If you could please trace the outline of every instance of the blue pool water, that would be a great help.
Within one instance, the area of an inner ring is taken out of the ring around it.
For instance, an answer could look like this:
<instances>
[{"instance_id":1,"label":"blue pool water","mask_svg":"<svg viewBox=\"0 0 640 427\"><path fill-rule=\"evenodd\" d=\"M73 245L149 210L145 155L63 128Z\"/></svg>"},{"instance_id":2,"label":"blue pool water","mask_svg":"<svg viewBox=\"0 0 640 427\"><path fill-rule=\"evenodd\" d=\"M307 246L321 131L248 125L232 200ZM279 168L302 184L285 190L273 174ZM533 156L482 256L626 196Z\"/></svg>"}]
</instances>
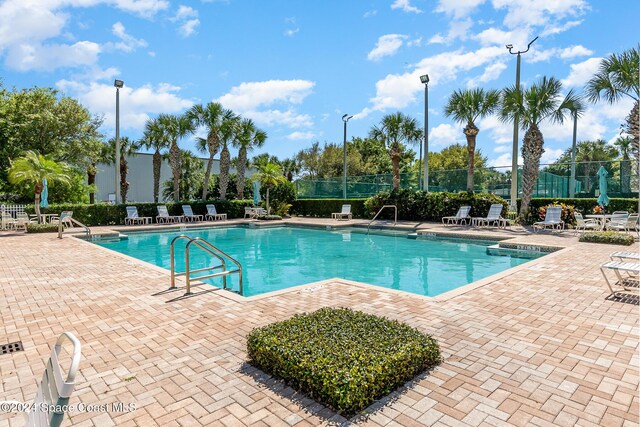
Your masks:
<instances>
[{"instance_id":1,"label":"blue pool water","mask_svg":"<svg viewBox=\"0 0 640 427\"><path fill-rule=\"evenodd\" d=\"M202 237L239 261L243 267L243 295L250 296L335 277L347 279L428 296L435 296L531 260L517 257L488 255L486 247L494 243L445 240L407 239L407 233L366 234L364 230L350 230L330 231L317 229L286 227L260 228L238 227L226 227L175 232L149 233L131 233L128 239L116 241L97 241L99 245L167 269L170 268L169 246L172 239L182 233L190 237ZM191 248L191 269L220 264L216 260L206 256L202 250ZM181 240L176 245L176 271L184 271L184 248L187 241ZM237 290L237 275L230 275L228 281ZM212 278L209 283L221 287L222 278Z\"/></svg>"}]
</instances>

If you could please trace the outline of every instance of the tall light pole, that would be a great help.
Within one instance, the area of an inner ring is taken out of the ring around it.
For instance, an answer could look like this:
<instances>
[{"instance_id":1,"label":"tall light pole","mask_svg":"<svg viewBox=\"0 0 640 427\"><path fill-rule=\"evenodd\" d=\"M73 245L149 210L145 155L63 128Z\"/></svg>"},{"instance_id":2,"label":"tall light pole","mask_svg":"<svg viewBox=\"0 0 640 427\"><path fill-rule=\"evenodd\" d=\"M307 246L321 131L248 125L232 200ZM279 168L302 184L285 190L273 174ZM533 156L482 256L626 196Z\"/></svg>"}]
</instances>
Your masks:
<instances>
[{"instance_id":1,"label":"tall light pole","mask_svg":"<svg viewBox=\"0 0 640 427\"><path fill-rule=\"evenodd\" d=\"M347 114L343 114L342 118L344 125L343 151L343 198L346 199L347 197L347 151L346 147L347 139L347 122L354 116L350 116Z\"/></svg>"},{"instance_id":2,"label":"tall light pole","mask_svg":"<svg viewBox=\"0 0 640 427\"><path fill-rule=\"evenodd\" d=\"M574 121L573 124L573 137L572 141L571 164L571 170L569 186L569 197L574 199L575 195L575 189L576 167L576 158L577 130L577 126L578 110L574 109L572 112Z\"/></svg>"},{"instance_id":3,"label":"tall light pole","mask_svg":"<svg viewBox=\"0 0 640 427\"><path fill-rule=\"evenodd\" d=\"M123 80L118 80L116 79L114 83L114 87L116 87L116 116L115 139L115 204L118 204L120 201L120 187L119 183L120 171L120 150L119 127L119 89L123 87L124 83Z\"/></svg>"},{"instance_id":4,"label":"tall light pole","mask_svg":"<svg viewBox=\"0 0 640 427\"><path fill-rule=\"evenodd\" d=\"M517 210L517 195L518 173L518 141L519 119L518 115L516 112L514 119L513 141L512 154L511 188L510 194L512 210ZM517 55L516 82L516 92L518 92L520 88L520 74L521 54L528 52L531 45L538 39L537 35L528 45L525 51L512 52L513 46L512 44L505 45L509 52L509 53Z\"/></svg>"},{"instance_id":5,"label":"tall light pole","mask_svg":"<svg viewBox=\"0 0 640 427\"><path fill-rule=\"evenodd\" d=\"M424 154L424 180L422 185L422 189L427 192L429 191L428 184L429 173L428 164L428 103L428 88L429 78L428 73L419 77L421 81L425 86L425 94L424 117Z\"/></svg>"}]
</instances>

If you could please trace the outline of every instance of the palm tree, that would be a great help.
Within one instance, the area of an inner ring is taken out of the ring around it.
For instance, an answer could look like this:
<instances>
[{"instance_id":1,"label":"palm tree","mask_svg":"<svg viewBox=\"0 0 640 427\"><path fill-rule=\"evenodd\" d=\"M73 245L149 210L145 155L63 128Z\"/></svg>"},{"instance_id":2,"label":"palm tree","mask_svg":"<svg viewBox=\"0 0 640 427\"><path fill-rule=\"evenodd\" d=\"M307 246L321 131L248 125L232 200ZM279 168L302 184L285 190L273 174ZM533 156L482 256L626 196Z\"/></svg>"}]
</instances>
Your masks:
<instances>
[{"instance_id":1,"label":"palm tree","mask_svg":"<svg viewBox=\"0 0 640 427\"><path fill-rule=\"evenodd\" d=\"M291 157L293 158L284 159L281 163L283 170L283 172L288 181L293 182L293 178L300 172L301 168L300 163L296 157Z\"/></svg>"},{"instance_id":2,"label":"palm tree","mask_svg":"<svg viewBox=\"0 0 640 427\"><path fill-rule=\"evenodd\" d=\"M34 206L37 216L40 223L40 202L41 194L44 188L43 181L45 179L50 183L57 181L63 183L71 183L71 178L68 167L65 163L58 163L39 154L33 151L27 151L24 156L16 159L12 161L8 171L8 178L10 183L17 184L24 182L34 185L35 191Z\"/></svg>"},{"instance_id":3,"label":"palm tree","mask_svg":"<svg viewBox=\"0 0 640 427\"><path fill-rule=\"evenodd\" d=\"M211 102L204 106L200 104L194 105L188 113L190 118L196 126L204 126L207 130L207 138L199 138L199 143L198 147L202 151L208 152L209 156L206 169L202 194L202 199L206 201L208 194L209 182L211 174L214 158L220 148L222 126L226 121L231 120L235 117L234 113L230 110L224 108L220 103Z\"/></svg>"},{"instance_id":4,"label":"palm tree","mask_svg":"<svg viewBox=\"0 0 640 427\"><path fill-rule=\"evenodd\" d=\"M477 119L485 117L492 114L498 109L500 100L500 92L497 90L489 90L479 89L455 90L446 104L444 111L446 117L452 117L457 122L465 125L463 132L466 135L468 156L467 187L468 192L474 192L474 166L476 139L479 130L475 123Z\"/></svg>"},{"instance_id":5,"label":"palm tree","mask_svg":"<svg viewBox=\"0 0 640 427\"><path fill-rule=\"evenodd\" d=\"M153 186L154 202L158 204L160 191L160 179L162 160L162 155L161 151L169 147L169 142L168 135L163 130L163 128L158 118L147 120L145 126L145 130L142 139L140 140L140 144L148 149L153 148L154 149L153 160Z\"/></svg>"},{"instance_id":6,"label":"palm tree","mask_svg":"<svg viewBox=\"0 0 640 427\"><path fill-rule=\"evenodd\" d=\"M392 162L393 187L394 191L400 188L400 161L403 155L405 148L405 144L414 144L420 142L422 135L422 131L416 120L407 116L400 112L384 116L379 126L374 126L369 133L370 138L375 139L382 142L387 150Z\"/></svg>"},{"instance_id":7,"label":"palm tree","mask_svg":"<svg viewBox=\"0 0 640 427\"><path fill-rule=\"evenodd\" d=\"M237 132L238 130L239 116L233 114L229 117L225 118L222 123L220 129L220 141L222 148L220 155L219 193L222 200L226 200L226 194L229 182L229 177L231 161L229 146L236 138Z\"/></svg>"},{"instance_id":8,"label":"palm tree","mask_svg":"<svg viewBox=\"0 0 640 427\"><path fill-rule=\"evenodd\" d=\"M586 93L590 101L597 102L602 98L610 104L614 104L624 97L628 97L634 100L634 104L630 114L626 120L625 131L633 137L633 150L637 154L640 140L638 120L639 116L640 83L638 78L640 71L640 63L639 46L625 51L621 54L612 54L602 60L596 74L587 82Z\"/></svg>"},{"instance_id":9,"label":"palm tree","mask_svg":"<svg viewBox=\"0 0 640 427\"><path fill-rule=\"evenodd\" d=\"M126 137L120 137L120 185L122 204L126 203L129 186L130 186L128 180L127 182L128 168L127 156L134 156L139 148L138 143ZM110 149L109 154L109 162L112 163L115 161L115 138L111 138L109 142Z\"/></svg>"},{"instance_id":10,"label":"palm tree","mask_svg":"<svg viewBox=\"0 0 640 427\"><path fill-rule=\"evenodd\" d=\"M563 99L561 99L562 83L553 77L548 78L544 76L527 90L518 89L514 86L504 89L502 107L500 113L501 120L506 123L514 121L518 116L520 126L525 132L523 140L522 152L524 165L523 170L523 181L520 217L525 218L527 214L534 187L538 177L540 158L544 151L543 147L544 141L543 135L539 128L540 123L547 119L560 123L564 122L566 112L577 109L576 105L580 100L571 89Z\"/></svg>"},{"instance_id":11,"label":"palm tree","mask_svg":"<svg viewBox=\"0 0 640 427\"><path fill-rule=\"evenodd\" d=\"M175 115L162 114L158 116L158 122L162 130L166 135L169 142L169 162L172 170L173 184L173 198L176 203L180 200L180 190L179 186L181 171L181 165L182 161L181 152L178 144L178 140L186 136L194 131L194 125L187 115L176 116Z\"/></svg>"},{"instance_id":12,"label":"palm tree","mask_svg":"<svg viewBox=\"0 0 640 427\"><path fill-rule=\"evenodd\" d=\"M258 172L251 177L255 181L259 181L262 187L266 188L266 206L268 215L270 211L269 200L269 192L270 188L286 181L280 166L274 163L261 163L256 165Z\"/></svg>"},{"instance_id":13,"label":"palm tree","mask_svg":"<svg viewBox=\"0 0 640 427\"><path fill-rule=\"evenodd\" d=\"M257 128L251 119L242 119L239 123L234 144L238 149L237 166L237 173L236 186L238 199L244 199L245 177L245 173L247 162L247 153L254 148L261 147L267 139L267 133Z\"/></svg>"},{"instance_id":14,"label":"palm tree","mask_svg":"<svg viewBox=\"0 0 640 427\"><path fill-rule=\"evenodd\" d=\"M613 143L618 149L621 157L620 166L620 177L621 193L629 193L631 190L630 182L631 174L631 156L633 153L633 138L626 136L628 137L620 137Z\"/></svg>"}]
</instances>

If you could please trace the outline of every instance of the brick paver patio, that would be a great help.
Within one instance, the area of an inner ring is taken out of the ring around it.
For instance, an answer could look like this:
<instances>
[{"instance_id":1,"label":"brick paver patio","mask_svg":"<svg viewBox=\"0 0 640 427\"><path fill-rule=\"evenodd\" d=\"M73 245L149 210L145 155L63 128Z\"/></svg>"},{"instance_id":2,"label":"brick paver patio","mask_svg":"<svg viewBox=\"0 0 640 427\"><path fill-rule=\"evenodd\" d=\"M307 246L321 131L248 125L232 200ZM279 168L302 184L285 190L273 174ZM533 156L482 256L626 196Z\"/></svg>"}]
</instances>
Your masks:
<instances>
[{"instance_id":1,"label":"brick paver patio","mask_svg":"<svg viewBox=\"0 0 640 427\"><path fill-rule=\"evenodd\" d=\"M3 343L22 340L25 351L0 356L0 400L32 401L52 344L62 331L73 331L83 344L78 385L70 403L136 403L137 410L127 413L74 413L63 425L92 426L182 426L201 425L304 426L346 422L341 417L246 365L245 336L252 328L325 306L348 307L401 320L436 337L441 347L445 362L371 409L367 416L354 421L364 425L406 426L423 425L491 425L630 426L639 424L639 306L612 300L597 268L613 251L629 248L578 243L572 235L530 234L508 231L518 242L568 246L566 250L538 259L469 292L449 298L431 299L333 279L320 286L239 302L220 290L169 303L176 293L159 293L168 287L168 272L69 236L59 241L52 235L0 235L0 334ZM16 414L0 414L0 425L22 426L22 419Z\"/></svg>"}]
</instances>

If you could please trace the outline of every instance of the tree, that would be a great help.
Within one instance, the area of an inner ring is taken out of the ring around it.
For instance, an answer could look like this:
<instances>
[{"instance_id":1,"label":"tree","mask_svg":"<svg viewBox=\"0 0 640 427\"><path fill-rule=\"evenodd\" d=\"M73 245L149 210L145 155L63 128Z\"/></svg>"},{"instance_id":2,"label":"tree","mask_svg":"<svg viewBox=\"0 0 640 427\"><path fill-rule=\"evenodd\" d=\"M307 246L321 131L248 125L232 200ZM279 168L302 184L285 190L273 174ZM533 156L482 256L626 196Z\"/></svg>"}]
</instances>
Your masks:
<instances>
[{"instance_id":1,"label":"tree","mask_svg":"<svg viewBox=\"0 0 640 427\"><path fill-rule=\"evenodd\" d=\"M13 184L19 184L25 182L34 186L35 197L34 200L34 207L40 223L40 198L44 187L43 180L46 179L48 183L58 182L69 183L71 179L69 173L67 165L63 163L58 163L39 154L34 151L28 151L25 155L12 161L8 173L9 182Z\"/></svg>"},{"instance_id":2,"label":"tree","mask_svg":"<svg viewBox=\"0 0 640 427\"><path fill-rule=\"evenodd\" d=\"M233 143L238 149L238 156L236 164L237 168L237 175L236 184L237 196L240 200L244 198L245 179L245 172L247 164L247 153L254 148L261 147L267 139L267 133L257 128L251 119L242 119L237 126L237 130Z\"/></svg>"},{"instance_id":3,"label":"tree","mask_svg":"<svg viewBox=\"0 0 640 427\"><path fill-rule=\"evenodd\" d=\"M150 119L146 122L144 132L139 144L148 149L152 148L154 151L152 159L153 169L153 188L154 202L158 204L160 189L160 178L162 162L162 151L169 147L169 143L168 134L164 132L164 130L158 118Z\"/></svg>"},{"instance_id":4,"label":"tree","mask_svg":"<svg viewBox=\"0 0 640 427\"><path fill-rule=\"evenodd\" d=\"M420 142L422 135L422 131L418 125L416 120L407 116L400 112L384 116L379 125L372 128L369 133L370 138L376 139L384 144L392 161L393 189L396 190L400 188L400 161L405 149L405 144L414 144Z\"/></svg>"},{"instance_id":5,"label":"tree","mask_svg":"<svg viewBox=\"0 0 640 427\"><path fill-rule=\"evenodd\" d=\"M444 112L446 117L451 117L457 122L465 125L463 132L467 140L468 160L467 184L466 185L468 192L474 192L474 165L476 141L479 130L475 123L478 118L482 118L492 114L498 109L500 98L500 92L496 90L485 91L484 89L478 88L477 89L455 90L445 106Z\"/></svg>"},{"instance_id":6,"label":"tree","mask_svg":"<svg viewBox=\"0 0 640 427\"><path fill-rule=\"evenodd\" d=\"M96 140L92 141L91 150L87 152L86 162L87 184L89 188L89 204L95 204L95 182L98 171L97 167L98 163L109 163L110 151L109 145L100 140Z\"/></svg>"},{"instance_id":7,"label":"tree","mask_svg":"<svg viewBox=\"0 0 640 427\"><path fill-rule=\"evenodd\" d=\"M525 132L523 140L522 152L524 165L523 170L523 180L520 218L526 217L536 181L538 177L540 158L544 151L544 137L539 128L540 123L548 119L554 122L560 123L564 122L566 112L574 108L579 99L571 89L563 100L561 96L562 84L556 78L543 76L540 80L524 91L513 86L503 90L503 100L500 115L501 120L506 123L514 121L518 116L520 126Z\"/></svg>"},{"instance_id":8,"label":"tree","mask_svg":"<svg viewBox=\"0 0 640 427\"><path fill-rule=\"evenodd\" d=\"M430 182L430 186L437 188L441 191L447 191L456 192L466 188L468 173L467 175L469 158L467 147L460 144L453 144L444 148L439 152L429 152L429 162ZM479 170L474 175L476 181L486 182L490 175L495 175L495 172L485 169L488 159L482 155L481 150L475 150L474 163ZM416 162L416 167L419 167Z\"/></svg>"},{"instance_id":9,"label":"tree","mask_svg":"<svg viewBox=\"0 0 640 427\"><path fill-rule=\"evenodd\" d=\"M621 158L620 165L620 184L621 186L620 191L623 193L627 193L631 192L631 187L630 183L631 179L631 156L634 155L633 146L633 138L628 136L624 137L620 137L613 143L619 150Z\"/></svg>"},{"instance_id":10,"label":"tree","mask_svg":"<svg viewBox=\"0 0 640 427\"><path fill-rule=\"evenodd\" d=\"M286 181L286 179L283 174L280 166L274 163L262 163L257 166L258 172L251 177L256 181L259 181L262 187L266 189L266 203L267 213L269 214L270 210L269 201L269 192L270 188Z\"/></svg>"},{"instance_id":11,"label":"tree","mask_svg":"<svg viewBox=\"0 0 640 427\"><path fill-rule=\"evenodd\" d=\"M310 148L304 149L296 154L296 158L300 164L301 170L306 172L306 177L311 179L315 179L319 176L321 149L318 141L314 142Z\"/></svg>"},{"instance_id":12,"label":"tree","mask_svg":"<svg viewBox=\"0 0 640 427\"><path fill-rule=\"evenodd\" d=\"M180 190L181 200L193 200L197 198L199 193L201 193L204 180L203 161L187 150L181 150L181 171L179 184ZM164 200L171 200L173 196L173 180L168 180L163 183L162 195Z\"/></svg>"},{"instance_id":13,"label":"tree","mask_svg":"<svg viewBox=\"0 0 640 427\"><path fill-rule=\"evenodd\" d=\"M638 108L640 96L640 83L639 79L640 69L640 61L639 46L627 50L620 54L612 54L603 59L596 74L587 82L586 93L590 101L597 102L602 98L609 104L613 104L625 97L631 98L634 102L631 112L626 119L626 124L623 128L633 139L634 152L637 156L640 139L638 122L639 118Z\"/></svg>"},{"instance_id":14,"label":"tree","mask_svg":"<svg viewBox=\"0 0 640 427\"><path fill-rule=\"evenodd\" d=\"M289 182L293 182L294 177L300 173L301 167L300 162L295 157L285 159L281 162L282 170L283 168L283 173Z\"/></svg>"},{"instance_id":15,"label":"tree","mask_svg":"<svg viewBox=\"0 0 640 427\"><path fill-rule=\"evenodd\" d=\"M219 191L221 200L226 200L227 191L229 183L230 175L231 155L230 157L229 145L232 144L236 137L240 120L239 116L233 114L224 118L220 128L220 141L222 148L220 155Z\"/></svg>"},{"instance_id":16,"label":"tree","mask_svg":"<svg viewBox=\"0 0 640 427\"><path fill-rule=\"evenodd\" d=\"M120 185L121 199L123 204L126 204L128 190L130 186L127 180L128 172L128 167L127 156L134 156L140 147L138 142L134 141L127 137L120 137ZM115 138L109 139L109 155L107 159L110 164L115 163Z\"/></svg>"},{"instance_id":17,"label":"tree","mask_svg":"<svg viewBox=\"0 0 640 427\"><path fill-rule=\"evenodd\" d=\"M186 136L194 131L194 126L190 119L187 115L176 116L175 115L162 114L158 116L158 122L169 143L169 162L172 170L173 182L173 200L177 203L180 199L180 189L179 185L180 181L181 171L182 154L178 144L179 139Z\"/></svg>"},{"instance_id":18,"label":"tree","mask_svg":"<svg viewBox=\"0 0 640 427\"><path fill-rule=\"evenodd\" d=\"M190 118L196 126L204 126L207 131L207 137L199 139L199 150L208 152L209 156L206 169L202 194L202 200L206 200L208 195L209 183L211 175L214 158L220 148L221 139L223 138L222 132L222 128L228 121L233 120L235 116L232 111L224 108L220 103L215 102L211 102L204 106L199 104L192 107L188 114Z\"/></svg>"}]
</instances>

